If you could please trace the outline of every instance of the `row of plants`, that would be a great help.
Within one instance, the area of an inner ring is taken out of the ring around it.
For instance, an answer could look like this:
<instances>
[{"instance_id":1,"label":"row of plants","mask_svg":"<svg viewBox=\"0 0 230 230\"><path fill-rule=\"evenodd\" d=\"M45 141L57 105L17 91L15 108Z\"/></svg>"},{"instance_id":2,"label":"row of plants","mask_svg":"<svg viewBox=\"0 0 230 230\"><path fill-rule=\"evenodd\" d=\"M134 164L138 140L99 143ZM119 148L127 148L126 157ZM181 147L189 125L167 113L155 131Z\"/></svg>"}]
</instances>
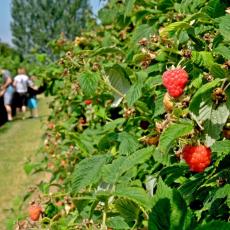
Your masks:
<instances>
[{"instance_id":1,"label":"row of plants","mask_svg":"<svg viewBox=\"0 0 230 230\"><path fill-rule=\"evenodd\" d=\"M26 162L25 167L27 172L45 171L52 175L48 183L44 181L36 186L41 198L30 205L30 225L50 229L182 229L229 229L229 196L230 192L229 181L230 122L229 118L230 112L229 62L230 58L230 17L227 1L211 0L177 0L165 1L130 0L122 1L112 0L99 12L100 24L85 31L73 41L66 40L63 34L53 45L56 51L63 54L58 63L48 64L42 75L48 85L47 93L53 95L53 100L50 105L51 113L47 122L47 128L44 138L44 146L41 150L44 157L40 163ZM46 64L46 56L40 55L40 61Z\"/></svg>"}]
</instances>

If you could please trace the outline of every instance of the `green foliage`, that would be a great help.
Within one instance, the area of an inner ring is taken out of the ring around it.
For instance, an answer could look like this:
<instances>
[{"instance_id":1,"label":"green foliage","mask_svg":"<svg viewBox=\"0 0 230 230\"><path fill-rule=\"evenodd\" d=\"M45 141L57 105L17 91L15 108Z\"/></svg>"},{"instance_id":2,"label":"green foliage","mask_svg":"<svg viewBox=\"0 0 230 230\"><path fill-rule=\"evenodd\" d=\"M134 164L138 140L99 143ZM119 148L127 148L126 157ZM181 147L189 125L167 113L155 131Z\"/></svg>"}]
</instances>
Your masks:
<instances>
[{"instance_id":1,"label":"green foliage","mask_svg":"<svg viewBox=\"0 0 230 230\"><path fill-rule=\"evenodd\" d=\"M122 185L124 186L119 187L115 190L114 195L119 197L122 198L128 199L136 203L140 206L147 210L149 210L152 206L151 200L147 193L146 192L143 188L133 187L129 187Z\"/></svg>"},{"instance_id":2,"label":"green foliage","mask_svg":"<svg viewBox=\"0 0 230 230\"><path fill-rule=\"evenodd\" d=\"M78 192L82 189L86 188L86 186L92 185L99 181L101 174L101 167L105 164L106 160L106 156L95 156L90 159L86 159L80 162L75 169L75 170L72 177L72 189L73 193L77 193Z\"/></svg>"},{"instance_id":3,"label":"green foliage","mask_svg":"<svg viewBox=\"0 0 230 230\"><path fill-rule=\"evenodd\" d=\"M116 229L130 229L129 225L126 223L122 217L116 216L118 217L112 217L108 219L106 224L107 224L108 227Z\"/></svg>"},{"instance_id":4,"label":"green foliage","mask_svg":"<svg viewBox=\"0 0 230 230\"><path fill-rule=\"evenodd\" d=\"M219 139L219 136L223 128L223 127L227 120L230 114L230 112L226 105L227 104L222 104L216 109L215 109L212 107L209 108L211 109L206 109L205 111L207 114L207 119L204 124L204 128L206 132L206 144L209 146L217 140Z\"/></svg>"},{"instance_id":5,"label":"green foliage","mask_svg":"<svg viewBox=\"0 0 230 230\"><path fill-rule=\"evenodd\" d=\"M172 124L169 126L161 136L160 138L159 149L165 154L167 154L173 141L174 141L180 137L189 134L193 129L193 125L192 123L187 121L183 121L183 122Z\"/></svg>"},{"instance_id":6,"label":"green foliage","mask_svg":"<svg viewBox=\"0 0 230 230\"><path fill-rule=\"evenodd\" d=\"M203 225L196 228L195 230L214 230L218 228L218 229L223 230L228 229L230 226L230 224L228 223L223 222L219 221L214 221Z\"/></svg>"},{"instance_id":7,"label":"green foliage","mask_svg":"<svg viewBox=\"0 0 230 230\"><path fill-rule=\"evenodd\" d=\"M113 184L117 182L123 174L127 172L131 169L138 165L138 164L142 164L150 158L153 153L153 148L149 147L147 148L141 149L137 151L129 156L125 157L122 156L112 162L112 164L107 164L109 165L104 166L103 171L103 179L108 183Z\"/></svg>"},{"instance_id":8,"label":"green foliage","mask_svg":"<svg viewBox=\"0 0 230 230\"><path fill-rule=\"evenodd\" d=\"M97 87L99 82L99 78L97 74L89 73L91 72L87 72L83 74L82 74L79 79L79 82L82 90L86 96L87 97L93 96L96 92Z\"/></svg>"},{"instance_id":9,"label":"green foliage","mask_svg":"<svg viewBox=\"0 0 230 230\"><path fill-rule=\"evenodd\" d=\"M120 214L128 223L133 221L137 221L139 217L140 211L140 210L137 204L130 200L124 199L118 199L115 204L115 207L116 209Z\"/></svg>"},{"instance_id":10,"label":"green foliage","mask_svg":"<svg viewBox=\"0 0 230 230\"><path fill-rule=\"evenodd\" d=\"M46 144L42 150L46 155L44 163L52 174L50 185L58 184L58 192L50 196L52 200L58 199L69 205L61 206L65 211L61 218L53 221L58 226L59 221L71 223L73 228L154 229L205 229L218 223L225 228L228 220L229 202L229 132L230 128L229 53L228 35L229 17L225 11L227 5L226 1L213 0L151 1L137 1L133 0L121 1L110 0L99 13L101 24L88 28L73 42L67 41L61 46L54 42L53 47L56 55L61 55L58 65L42 55L36 56L40 64L48 63L46 71L39 71L48 86L48 92L54 95L49 121L46 134ZM189 80L181 96L176 98L167 97L166 90L162 83L162 73L173 66L182 66L189 75ZM211 148L211 163L201 173L191 172L183 157L183 148L187 145L204 145ZM49 183L39 186L42 191L49 193ZM54 165L50 170L50 162ZM26 170L30 171L29 164Z\"/></svg>"},{"instance_id":11,"label":"green foliage","mask_svg":"<svg viewBox=\"0 0 230 230\"><path fill-rule=\"evenodd\" d=\"M156 193L153 199L154 204L152 210L150 214L149 223L149 229L163 230L164 229L191 229L192 225L191 224L192 216L190 211L187 207L185 202L182 197L178 191L170 188L166 185L164 183L161 178L160 178L158 182L157 189Z\"/></svg>"},{"instance_id":12,"label":"green foliage","mask_svg":"<svg viewBox=\"0 0 230 230\"><path fill-rule=\"evenodd\" d=\"M221 17L219 20L219 29L221 34L227 42L228 41L229 41L230 34L229 30L230 32L230 25L229 27L230 21L230 15L228 15Z\"/></svg>"},{"instance_id":13,"label":"green foliage","mask_svg":"<svg viewBox=\"0 0 230 230\"><path fill-rule=\"evenodd\" d=\"M124 68L121 66L117 64L116 64L111 67L106 68L106 74L108 75L109 85L113 86L112 87L111 89L113 90L116 104L119 103L122 98L122 94L123 96L129 90L130 86L130 81L126 72Z\"/></svg>"}]
</instances>

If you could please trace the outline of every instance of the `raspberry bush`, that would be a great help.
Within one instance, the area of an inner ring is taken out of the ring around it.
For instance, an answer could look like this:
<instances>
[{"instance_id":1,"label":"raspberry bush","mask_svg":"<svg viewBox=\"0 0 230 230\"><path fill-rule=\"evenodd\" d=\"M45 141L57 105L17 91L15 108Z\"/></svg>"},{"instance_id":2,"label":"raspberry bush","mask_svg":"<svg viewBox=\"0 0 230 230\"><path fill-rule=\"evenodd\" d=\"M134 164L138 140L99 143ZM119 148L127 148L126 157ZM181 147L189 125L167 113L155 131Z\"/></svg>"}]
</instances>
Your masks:
<instances>
[{"instance_id":1,"label":"raspberry bush","mask_svg":"<svg viewBox=\"0 0 230 230\"><path fill-rule=\"evenodd\" d=\"M230 108L229 69L230 49L229 45L230 31L230 18L227 1L212 0L208 1L199 0L167 1L128 0L126 1L110 1L99 13L101 24L92 26L73 41L53 42L54 50L62 56L57 63L48 62L45 72L40 73L48 84L47 94L53 95L53 101L50 105L51 110L44 139L44 146L41 151L44 157L43 161L35 167L34 171L46 171L50 173L50 181L36 185L40 195L39 201L45 210L42 218L33 226L41 226L46 229L175 229L229 229L229 158L230 144L228 132Z\"/></svg>"}]
</instances>

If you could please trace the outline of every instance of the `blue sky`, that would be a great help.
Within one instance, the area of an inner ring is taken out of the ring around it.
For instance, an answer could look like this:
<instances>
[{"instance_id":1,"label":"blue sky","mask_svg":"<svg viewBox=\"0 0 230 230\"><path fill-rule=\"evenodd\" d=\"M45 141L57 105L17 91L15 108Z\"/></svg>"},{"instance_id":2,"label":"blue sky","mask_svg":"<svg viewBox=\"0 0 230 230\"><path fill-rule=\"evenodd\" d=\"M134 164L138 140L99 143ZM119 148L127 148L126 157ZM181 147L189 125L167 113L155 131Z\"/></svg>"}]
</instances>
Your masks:
<instances>
[{"instance_id":1,"label":"blue sky","mask_svg":"<svg viewBox=\"0 0 230 230\"><path fill-rule=\"evenodd\" d=\"M11 44L11 36L10 25L11 17L10 12L11 4L11 0L0 0L1 1L0 12L0 38L1 42L6 42L10 44ZM94 14L96 13L98 9L102 6L102 3L100 3L100 0L90 0Z\"/></svg>"}]
</instances>

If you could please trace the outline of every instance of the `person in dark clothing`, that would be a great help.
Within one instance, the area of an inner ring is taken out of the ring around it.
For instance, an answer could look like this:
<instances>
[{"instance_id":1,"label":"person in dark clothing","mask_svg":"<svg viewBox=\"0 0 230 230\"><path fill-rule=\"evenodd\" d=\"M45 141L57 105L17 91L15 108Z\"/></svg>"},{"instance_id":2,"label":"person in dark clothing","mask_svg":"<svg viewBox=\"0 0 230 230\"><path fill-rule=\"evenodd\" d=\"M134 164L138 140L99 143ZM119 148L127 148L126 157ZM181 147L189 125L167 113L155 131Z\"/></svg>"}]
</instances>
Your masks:
<instances>
[{"instance_id":1,"label":"person in dark clothing","mask_svg":"<svg viewBox=\"0 0 230 230\"><path fill-rule=\"evenodd\" d=\"M37 118L38 116L38 102L36 96L38 94L38 90L39 88L35 86L35 81L36 77L35 76L31 76L29 79L28 83L29 87L28 85L28 91L27 106L30 110L32 119L33 118Z\"/></svg>"},{"instance_id":2,"label":"person in dark clothing","mask_svg":"<svg viewBox=\"0 0 230 230\"><path fill-rule=\"evenodd\" d=\"M30 109L31 113L31 117L35 118L38 117L38 101L36 96L44 92L46 88L46 83L44 83L40 86L38 88L35 84L36 80L36 76L32 76L29 78L28 85L28 90L27 107Z\"/></svg>"}]
</instances>

